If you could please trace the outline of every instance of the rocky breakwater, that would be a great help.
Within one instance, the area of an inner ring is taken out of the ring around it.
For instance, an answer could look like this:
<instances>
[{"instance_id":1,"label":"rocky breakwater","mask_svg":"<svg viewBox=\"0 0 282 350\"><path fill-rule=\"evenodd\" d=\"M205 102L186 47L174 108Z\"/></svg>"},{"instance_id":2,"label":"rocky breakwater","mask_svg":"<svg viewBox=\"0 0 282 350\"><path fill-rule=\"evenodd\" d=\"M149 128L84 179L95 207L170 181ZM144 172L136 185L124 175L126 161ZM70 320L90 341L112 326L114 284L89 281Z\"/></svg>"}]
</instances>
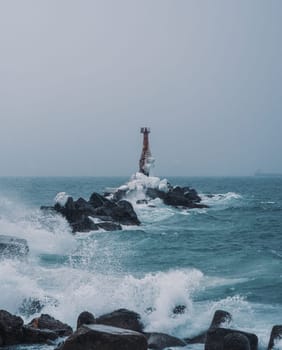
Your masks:
<instances>
[{"instance_id":1,"label":"rocky breakwater","mask_svg":"<svg viewBox=\"0 0 282 350\"><path fill-rule=\"evenodd\" d=\"M147 176L141 173L135 173L128 183L120 187L112 193L111 198L115 201L122 199L128 200L137 204L148 204L152 206L155 205L151 202L156 199L160 199L166 205L182 208L192 209L197 208L207 208L208 206L201 203L201 198L195 189L188 187L173 186L165 179L161 179L157 177Z\"/></svg>"},{"instance_id":2,"label":"rocky breakwater","mask_svg":"<svg viewBox=\"0 0 282 350\"><path fill-rule=\"evenodd\" d=\"M74 333L71 327L66 324L61 322L46 314L43 314L39 317L34 318L29 324L25 325L22 319L4 310L0 310L0 347L21 344L45 344L57 346L55 350L118 350L122 349L127 350L145 350L150 349L161 350L171 347L186 347L192 344L204 344L203 350L258 350L258 337L254 334L240 330L231 328L232 317L228 312L221 310L216 311L209 328L204 332L193 338L187 338L181 339L171 335L163 333L145 331L140 315L136 312L125 309L120 309L101 316L97 318L91 313L87 311L82 312L78 317L77 322L77 328ZM267 350L275 350L277 342L281 341L282 335L282 325L275 325L272 330Z\"/></svg>"},{"instance_id":3,"label":"rocky breakwater","mask_svg":"<svg viewBox=\"0 0 282 350\"><path fill-rule=\"evenodd\" d=\"M154 208L156 203L154 200L159 199L166 205L182 208L190 209L199 208L207 208L208 206L201 203L201 199L196 190L189 187L172 186L166 179L161 180L160 178L156 177L147 176L141 173L135 173L127 184L121 186L110 193L101 194L94 192L87 201L83 197L75 200L64 192L57 193L54 206L42 206L41 209L52 211L59 213L69 222L73 232L87 232L102 229L108 231L121 230L123 225L141 225L134 209L135 205L144 204Z\"/></svg>"},{"instance_id":4,"label":"rocky breakwater","mask_svg":"<svg viewBox=\"0 0 282 350\"><path fill-rule=\"evenodd\" d=\"M116 201L106 198L107 197L94 192L88 201L82 198L75 200L70 196L62 192L57 195L55 199L55 205L52 207L48 207L44 206L40 208L43 210L50 210L61 214L67 220L71 227L73 232L84 232L95 231L101 229L108 231L121 230L123 225L140 225L140 222L130 202L123 200Z\"/></svg>"}]
</instances>

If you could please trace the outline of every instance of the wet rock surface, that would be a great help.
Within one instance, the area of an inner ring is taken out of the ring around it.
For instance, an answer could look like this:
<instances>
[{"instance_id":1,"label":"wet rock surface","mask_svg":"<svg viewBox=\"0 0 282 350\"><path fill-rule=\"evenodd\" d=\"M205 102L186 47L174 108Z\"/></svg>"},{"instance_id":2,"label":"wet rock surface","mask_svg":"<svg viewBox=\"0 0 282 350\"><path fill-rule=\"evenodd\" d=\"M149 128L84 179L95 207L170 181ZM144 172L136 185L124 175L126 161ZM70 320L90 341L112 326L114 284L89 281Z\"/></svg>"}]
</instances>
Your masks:
<instances>
[{"instance_id":1,"label":"wet rock surface","mask_svg":"<svg viewBox=\"0 0 282 350\"><path fill-rule=\"evenodd\" d=\"M98 324L102 324L116 327L120 328L127 329L139 332L142 332L144 327L139 314L133 311L132 311L125 309L120 309L115 311L101 316L96 319L96 323Z\"/></svg>"},{"instance_id":2,"label":"wet rock surface","mask_svg":"<svg viewBox=\"0 0 282 350\"><path fill-rule=\"evenodd\" d=\"M176 187L169 187L168 191L166 192L153 188L148 188L146 192L146 196L152 199L160 198L166 205L191 209L196 208L207 208L208 206L200 203L201 199L196 190L186 187L174 186Z\"/></svg>"},{"instance_id":3,"label":"wet rock surface","mask_svg":"<svg viewBox=\"0 0 282 350\"><path fill-rule=\"evenodd\" d=\"M269 350L273 349L276 341L282 339L282 325L274 325L272 329L269 342L268 347L267 349Z\"/></svg>"},{"instance_id":4,"label":"wet rock surface","mask_svg":"<svg viewBox=\"0 0 282 350\"><path fill-rule=\"evenodd\" d=\"M235 350L258 350L258 337L254 334L245 332L237 330L222 328L213 328L208 331L205 344L205 350ZM248 342L245 342L247 338Z\"/></svg>"},{"instance_id":5,"label":"wet rock surface","mask_svg":"<svg viewBox=\"0 0 282 350\"><path fill-rule=\"evenodd\" d=\"M58 202L52 207L48 207L42 206L41 209L60 213L69 223L73 232L87 232L102 229L109 231L121 230L123 225L140 225L140 222L130 202L123 200L116 202L105 197L95 192L90 197L89 202L82 198L75 201L69 196L64 204Z\"/></svg>"},{"instance_id":6,"label":"wet rock surface","mask_svg":"<svg viewBox=\"0 0 282 350\"><path fill-rule=\"evenodd\" d=\"M18 344L22 342L23 342L23 326L24 322L23 321L20 317L13 315L8 312L4 310L0 310L0 340L3 346L4 345L11 345Z\"/></svg>"},{"instance_id":7,"label":"wet rock surface","mask_svg":"<svg viewBox=\"0 0 282 350\"><path fill-rule=\"evenodd\" d=\"M170 347L182 347L187 345L185 341L167 334L163 333L154 332L152 333L147 333L145 334L147 339L149 349L153 349L160 350Z\"/></svg>"},{"instance_id":8,"label":"wet rock surface","mask_svg":"<svg viewBox=\"0 0 282 350\"><path fill-rule=\"evenodd\" d=\"M229 326L232 320L232 317L230 313L226 311L222 310L216 310L210 325L209 330L218 328L223 326ZM198 343L204 344L206 340L208 330L192 338L186 338L185 340L187 344L200 344Z\"/></svg>"},{"instance_id":9,"label":"wet rock surface","mask_svg":"<svg viewBox=\"0 0 282 350\"><path fill-rule=\"evenodd\" d=\"M32 328L39 329L47 329L53 331L58 335L56 336L67 336L73 333L72 328L68 325L54 318L47 314L43 314L39 317L33 319L27 326Z\"/></svg>"},{"instance_id":10,"label":"wet rock surface","mask_svg":"<svg viewBox=\"0 0 282 350\"><path fill-rule=\"evenodd\" d=\"M146 338L143 334L133 331L115 327L95 324L96 325L83 325L72 335L58 348L61 350L120 350L147 350L147 342Z\"/></svg>"},{"instance_id":11,"label":"wet rock surface","mask_svg":"<svg viewBox=\"0 0 282 350\"><path fill-rule=\"evenodd\" d=\"M79 314L77 321L77 329L83 325L83 324L87 325L91 324L95 324L96 322L95 316L91 313L87 311L85 311Z\"/></svg>"},{"instance_id":12,"label":"wet rock surface","mask_svg":"<svg viewBox=\"0 0 282 350\"><path fill-rule=\"evenodd\" d=\"M221 310L217 310L214 315L208 331L203 333L198 336L191 339L181 339L168 334L157 332L144 332L140 315L133 311L125 309L120 309L96 318L93 314L87 311L81 312L77 320L77 330L73 333L71 327L47 314L43 314L39 317L33 319L29 324L25 325L21 317L15 316L4 310L0 310L0 347L6 347L14 345L27 344L42 344L53 345L57 344L61 337L67 337L57 348L57 350L89 350L121 350L119 349L129 350L133 349L138 350L153 349L160 350L172 347L183 347L191 344L204 343L204 350L258 350L258 339L255 334L223 327L229 326L232 319L231 313ZM276 348L276 342L282 339L282 325L277 325L273 327L269 341L268 350ZM182 306L178 315L181 317Z\"/></svg>"}]
</instances>

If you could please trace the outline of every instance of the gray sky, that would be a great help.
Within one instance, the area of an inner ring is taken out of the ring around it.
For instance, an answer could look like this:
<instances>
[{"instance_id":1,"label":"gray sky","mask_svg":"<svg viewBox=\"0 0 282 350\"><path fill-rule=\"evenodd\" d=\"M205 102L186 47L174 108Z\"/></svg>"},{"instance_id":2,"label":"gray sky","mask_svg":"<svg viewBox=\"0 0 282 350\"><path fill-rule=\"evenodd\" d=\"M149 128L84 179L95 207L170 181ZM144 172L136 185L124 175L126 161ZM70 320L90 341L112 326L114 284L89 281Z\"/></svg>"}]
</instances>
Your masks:
<instances>
[{"instance_id":1,"label":"gray sky","mask_svg":"<svg viewBox=\"0 0 282 350\"><path fill-rule=\"evenodd\" d=\"M282 172L281 154L282 138L282 0L169 0L0 0L0 175L130 175L137 170L141 149L140 126L151 126L151 148L156 161L155 175L252 175L255 170Z\"/></svg>"}]
</instances>

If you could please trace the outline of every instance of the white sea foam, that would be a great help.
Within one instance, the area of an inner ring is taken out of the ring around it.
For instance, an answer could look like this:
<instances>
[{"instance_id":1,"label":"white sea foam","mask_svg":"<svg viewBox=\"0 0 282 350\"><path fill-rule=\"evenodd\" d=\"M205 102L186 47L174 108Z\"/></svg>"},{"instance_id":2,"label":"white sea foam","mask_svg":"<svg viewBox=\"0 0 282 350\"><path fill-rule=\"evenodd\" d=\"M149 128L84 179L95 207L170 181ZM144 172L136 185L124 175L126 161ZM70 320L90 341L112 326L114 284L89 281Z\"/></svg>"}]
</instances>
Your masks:
<instances>
[{"instance_id":1,"label":"white sea foam","mask_svg":"<svg viewBox=\"0 0 282 350\"><path fill-rule=\"evenodd\" d=\"M60 206L64 207L67 201L70 196L65 192L60 192L55 196L54 200L55 204L59 204Z\"/></svg>"},{"instance_id":2,"label":"white sea foam","mask_svg":"<svg viewBox=\"0 0 282 350\"><path fill-rule=\"evenodd\" d=\"M147 189L156 189L165 192L167 192L169 188L169 184L166 178L161 180L159 177L147 176L141 173L137 172L137 173L133 174L130 180L125 184L119 187L117 190L121 190L126 192L125 195L126 199L132 201L130 202L136 203L137 200L141 200L146 198L146 193Z\"/></svg>"},{"instance_id":3,"label":"white sea foam","mask_svg":"<svg viewBox=\"0 0 282 350\"><path fill-rule=\"evenodd\" d=\"M208 205L208 206L217 208L220 207L227 208L225 207L231 204L233 205L239 200L243 198L240 194L233 192L228 192L226 193L221 193L209 195L205 194L199 194L202 199L202 203Z\"/></svg>"}]
</instances>

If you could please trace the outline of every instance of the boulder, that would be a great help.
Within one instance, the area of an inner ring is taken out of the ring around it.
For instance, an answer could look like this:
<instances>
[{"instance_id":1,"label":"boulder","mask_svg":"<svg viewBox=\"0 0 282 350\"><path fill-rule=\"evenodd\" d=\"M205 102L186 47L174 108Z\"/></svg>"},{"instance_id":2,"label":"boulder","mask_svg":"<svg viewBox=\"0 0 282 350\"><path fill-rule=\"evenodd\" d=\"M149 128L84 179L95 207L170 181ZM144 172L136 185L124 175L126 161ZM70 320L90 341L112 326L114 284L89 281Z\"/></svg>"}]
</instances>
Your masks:
<instances>
[{"instance_id":1,"label":"boulder","mask_svg":"<svg viewBox=\"0 0 282 350\"><path fill-rule=\"evenodd\" d=\"M83 325L83 324L87 325L91 324L95 324L96 322L96 320L93 314L87 311L85 311L79 314L77 321L77 329Z\"/></svg>"},{"instance_id":2,"label":"boulder","mask_svg":"<svg viewBox=\"0 0 282 350\"><path fill-rule=\"evenodd\" d=\"M153 332L155 333L146 333L145 335L147 339L148 345L149 348L152 349L161 350L168 347L182 347L187 345L186 342L178 338L162 333L159 333Z\"/></svg>"},{"instance_id":3,"label":"boulder","mask_svg":"<svg viewBox=\"0 0 282 350\"><path fill-rule=\"evenodd\" d=\"M223 350L250 350L250 344L247 336L241 333L233 332L226 335L223 340Z\"/></svg>"},{"instance_id":4,"label":"boulder","mask_svg":"<svg viewBox=\"0 0 282 350\"><path fill-rule=\"evenodd\" d=\"M245 336L248 340L249 346L248 350L257 350L258 348L258 339L256 335L249 333L231 329L221 328L211 328L207 333L205 345L205 350L231 350L231 348L237 344L242 347L242 349L246 350L248 349L242 346L246 346ZM242 334L244 337L241 337ZM228 345L230 348L227 348Z\"/></svg>"},{"instance_id":5,"label":"boulder","mask_svg":"<svg viewBox=\"0 0 282 350\"><path fill-rule=\"evenodd\" d=\"M121 230L122 229L121 225L139 225L140 223L132 206L129 202L122 200L116 203L115 201L107 199L107 198L95 192L91 196L88 202L82 198L80 198L75 202L72 197L68 197L65 206L59 203L55 203L54 210L60 213L69 222L73 232L84 232L95 231L101 228L107 231Z\"/></svg>"},{"instance_id":6,"label":"boulder","mask_svg":"<svg viewBox=\"0 0 282 350\"><path fill-rule=\"evenodd\" d=\"M41 316L37 318L35 318L26 326L38 329L45 329L53 331L59 336L67 336L73 333L72 328L68 325L63 323L47 314L41 314Z\"/></svg>"},{"instance_id":7,"label":"boulder","mask_svg":"<svg viewBox=\"0 0 282 350\"><path fill-rule=\"evenodd\" d=\"M147 350L147 341L144 335L137 332L114 327L95 324L97 325L83 325L75 332L60 346L59 350L122 350Z\"/></svg>"},{"instance_id":8,"label":"boulder","mask_svg":"<svg viewBox=\"0 0 282 350\"><path fill-rule=\"evenodd\" d=\"M95 192L90 196L89 203L93 208L97 208L102 207L106 205L108 206L112 206L114 204L110 200L99 194Z\"/></svg>"},{"instance_id":9,"label":"boulder","mask_svg":"<svg viewBox=\"0 0 282 350\"><path fill-rule=\"evenodd\" d=\"M169 188L168 192L164 192L157 189L151 188L147 188L146 194L149 198L154 199L159 198L163 200L164 204L176 207L193 208L206 208L209 207L203 204L199 204L201 200L196 190L186 187L175 186Z\"/></svg>"},{"instance_id":10,"label":"boulder","mask_svg":"<svg viewBox=\"0 0 282 350\"><path fill-rule=\"evenodd\" d=\"M99 229L98 225L94 223L95 222L88 217L89 216L82 215L80 219L70 223L73 232L85 232L94 231Z\"/></svg>"},{"instance_id":11,"label":"boulder","mask_svg":"<svg viewBox=\"0 0 282 350\"><path fill-rule=\"evenodd\" d=\"M107 325L116 327L135 331L140 332L142 332L144 327L141 321L141 318L139 314L133 311L132 311L125 309L120 309L115 311L101 316L96 319L96 323L99 324Z\"/></svg>"},{"instance_id":12,"label":"boulder","mask_svg":"<svg viewBox=\"0 0 282 350\"><path fill-rule=\"evenodd\" d=\"M282 325L274 325L272 329L268 346L268 350L269 350L273 349L276 340L282 339Z\"/></svg>"},{"instance_id":13,"label":"boulder","mask_svg":"<svg viewBox=\"0 0 282 350\"><path fill-rule=\"evenodd\" d=\"M215 328L219 328L220 327L224 324L228 325L231 323L232 319L232 317L230 313L226 311L222 310L216 310L213 317L211 324L209 329Z\"/></svg>"},{"instance_id":14,"label":"boulder","mask_svg":"<svg viewBox=\"0 0 282 350\"><path fill-rule=\"evenodd\" d=\"M22 343L29 344L39 344L43 343L45 344L53 341L57 339L58 338L58 334L54 331L52 331L48 329L40 329L32 327L27 326L23 326L23 339Z\"/></svg>"},{"instance_id":15,"label":"boulder","mask_svg":"<svg viewBox=\"0 0 282 350\"><path fill-rule=\"evenodd\" d=\"M20 317L13 315L8 312L4 310L0 310L0 342L4 345L11 345L20 344L23 340L23 326L24 322L23 321Z\"/></svg>"},{"instance_id":16,"label":"boulder","mask_svg":"<svg viewBox=\"0 0 282 350\"><path fill-rule=\"evenodd\" d=\"M118 208L117 209L113 211L113 216L112 214L113 219L118 221L120 224L129 225L140 225L140 222L135 212L131 203L125 200L120 200L117 204Z\"/></svg>"},{"instance_id":17,"label":"boulder","mask_svg":"<svg viewBox=\"0 0 282 350\"><path fill-rule=\"evenodd\" d=\"M232 317L230 313L226 311L222 310L216 310L215 312L211 323L209 329L213 329L218 328L224 324L229 325L232 319ZM185 340L187 344L197 344L199 343L204 344L206 339L207 331L201 333L195 337L191 338L186 338Z\"/></svg>"},{"instance_id":18,"label":"boulder","mask_svg":"<svg viewBox=\"0 0 282 350\"><path fill-rule=\"evenodd\" d=\"M0 235L0 255L3 257L9 257L7 258L14 257L23 257L27 255L29 251L29 248L26 240L18 238L18 237L6 235Z\"/></svg>"}]
</instances>

